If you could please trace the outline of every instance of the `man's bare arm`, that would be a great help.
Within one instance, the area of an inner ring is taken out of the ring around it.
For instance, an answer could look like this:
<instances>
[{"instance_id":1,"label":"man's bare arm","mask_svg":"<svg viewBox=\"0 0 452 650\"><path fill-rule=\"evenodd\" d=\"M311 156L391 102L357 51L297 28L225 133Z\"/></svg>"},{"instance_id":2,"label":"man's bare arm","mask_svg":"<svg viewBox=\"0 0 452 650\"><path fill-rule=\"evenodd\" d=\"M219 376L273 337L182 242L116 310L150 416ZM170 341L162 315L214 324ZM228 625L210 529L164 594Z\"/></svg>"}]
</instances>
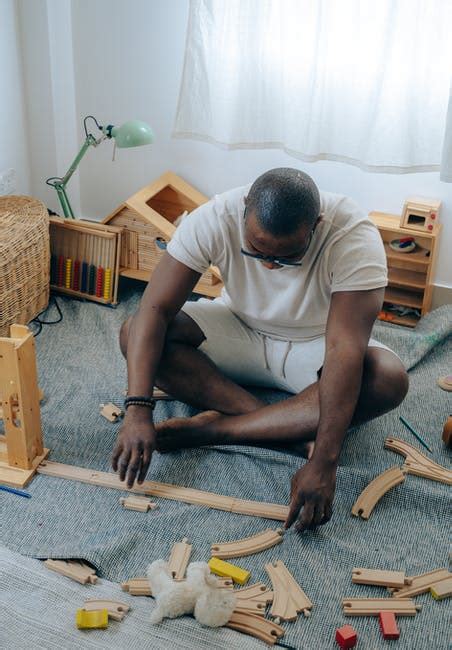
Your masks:
<instances>
[{"instance_id":1,"label":"man's bare arm","mask_svg":"<svg viewBox=\"0 0 452 650\"><path fill-rule=\"evenodd\" d=\"M188 298L193 288L199 279L200 273L192 270L166 253L154 271L142 297L138 311L133 318L129 329L127 349L128 394L138 396L151 396L157 369L161 358L168 325ZM127 486L131 487L137 475L140 483L144 480L155 445L155 434L151 410L140 406L130 406L127 410L113 454L112 463L114 471L119 471L121 481L127 476Z\"/></svg>"},{"instance_id":2,"label":"man's bare arm","mask_svg":"<svg viewBox=\"0 0 452 650\"><path fill-rule=\"evenodd\" d=\"M327 521L331 516L335 487L336 471L342 444L355 412L361 388L364 360L372 328L383 301L384 289L365 291L343 292L334 293L331 301L326 332L326 349L324 363L319 384L320 417L313 456L309 462L296 473L292 482L292 494L290 510L286 526L290 526L296 519L302 506L303 511L299 518L298 528L302 530L314 527Z\"/></svg>"}]
</instances>

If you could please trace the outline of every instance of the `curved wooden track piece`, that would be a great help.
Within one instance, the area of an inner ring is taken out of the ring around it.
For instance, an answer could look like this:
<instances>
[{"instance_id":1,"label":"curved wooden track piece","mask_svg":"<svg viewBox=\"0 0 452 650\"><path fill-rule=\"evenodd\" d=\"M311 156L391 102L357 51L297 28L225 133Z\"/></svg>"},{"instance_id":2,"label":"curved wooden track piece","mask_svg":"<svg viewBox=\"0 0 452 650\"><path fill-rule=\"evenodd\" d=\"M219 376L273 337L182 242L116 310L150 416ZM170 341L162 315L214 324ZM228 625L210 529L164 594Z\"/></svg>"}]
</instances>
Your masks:
<instances>
[{"instance_id":1,"label":"curved wooden track piece","mask_svg":"<svg viewBox=\"0 0 452 650\"><path fill-rule=\"evenodd\" d=\"M394 466L379 475L370 482L362 492L354 504L351 511L353 515L364 519L368 519L378 501L392 488L401 483L405 480L405 474L398 466Z\"/></svg>"},{"instance_id":2,"label":"curved wooden track piece","mask_svg":"<svg viewBox=\"0 0 452 650\"><path fill-rule=\"evenodd\" d=\"M263 583L257 583L241 589L235 590L235 592L237 599L237 603L234 611L242 613L251 613L257 615L264 616L265 612L266 606L273 601L273 592Z\"/></svg>"},{"instance_id":3,"label":"curved wooden track piece","mask_svg":"<svg viewBox=\"0 0 452 650\"><path fill-rule=\"evenodd\" d=\"M104 609L107 609L109 618L111 618L118 621L122 621L125 615L130 609L128 605L119 601L109 600L89 599L84 602L84 609L87 611L92 611Z\"/></svg>"},{"instance_id":4,"label":"curved wooden track piece","mask_svg":"<svg viewBox=\"0 0 452 650\"><path fill-rule=\"evenodd\" d=\"M428 458L421 452L404 441L396 438L387 438L384 443L384 447L393 451L405 457L405 462L402 468L407 473L415 475L446 484L452 485L452 472Z\"/></svg>"},{"instance_id":5,"label":"curved wooden track piece","mask_svg":"<svg viewBox=\"0 0 452 650\"><path fill-rule=\"evenodd\" d=\"M416 605L412 599L406 598L395 599L393 598L346 598L342 600L343 611L346 616L378 616L380 612L387 611L392 611L395 615L402 616L413 616L422 608Z\"/></svg>"},{"instance_id":6,"label":"curved wooden track piece","mask_svg":"<svg viewBox=\"0 0 452 650\"><path fill-rule=\"evenodd\" d=\"M260 616L256 616L252 614L246 614L234 612L226 625L228 627L243 633L251 635L265 642L270 645L274 645L280 637L284 636L284 629L280 626L273 622Z\"/></svg>"},{"instance_id":7,"label":"curved wooden track piece","mask_svg":"<svg viewBox=\"0 0 452 650\"><path fill-rule=\"evenodd\" d=\"M173 545L168 562L168 569L171 575L174 580L180 580L184 579L186 570L192 550L192 545L188 544L187 538L183 538L182 542L179 542Z\"/></svg>"},{"instance_id":8,"label":"curved wooden track piece","mask_svg":"<svg viewBox=\"0 0 452 650\"><path fill-rule=\"evenodd\" d=\"M223 559L227 559L251 555L262 551L272 547L282 542L284 530L280 529L275 530L267 529L266 530L253 536L230 542L220 542L212 544L211 549L211 555Z\"/></svg>"},{"instance_id":9,"label":"curved wooden track piece","mask_svg":"<svg viewBox=\"0 0 452 650\"><path fill-rule=\"evenodd\" d=\"M437 569L430 572L428 572L412 577L412 584L403 588L394 590L391 589L393 597L397 599L402 598L409 598L429 591L432 586L444 580L451 579L452 575L447 569Z\"/></svg>"},{"instance_id":10,"label":"curved wooden track piece","mask_svg":"<svg viewBox=\"0 0 452 650\"><path fill-rule=\"evenodd\" d=\"M286 621L291 621L296 620L298 614L302 612L307 617L311 614L312 603L287 569L282 561L278 561L266 564L265 568L271 580L273 589L273 601L270 614L274 618Z\"/></svg>"}]
</instances>

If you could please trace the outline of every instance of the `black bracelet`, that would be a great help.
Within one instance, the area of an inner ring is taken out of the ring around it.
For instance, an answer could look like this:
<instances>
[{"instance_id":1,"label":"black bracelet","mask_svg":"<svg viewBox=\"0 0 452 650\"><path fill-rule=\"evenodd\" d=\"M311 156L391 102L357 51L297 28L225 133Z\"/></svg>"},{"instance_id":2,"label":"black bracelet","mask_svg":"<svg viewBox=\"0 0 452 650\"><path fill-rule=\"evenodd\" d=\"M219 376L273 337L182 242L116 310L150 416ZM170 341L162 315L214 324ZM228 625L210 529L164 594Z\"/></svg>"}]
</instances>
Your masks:
<instances>
[{"instance_id":1,"label":"black bracelet","mask_svg":"<svg viewBox=\"0 0 452 650\"><path fill-rule=\"evenodd\" d=\"M132 405L143 406L154 410L156 404L154 399L146 396L128 396L124 401L124 408L126 411L128 407Z\"/></svg>"}]
</instances>

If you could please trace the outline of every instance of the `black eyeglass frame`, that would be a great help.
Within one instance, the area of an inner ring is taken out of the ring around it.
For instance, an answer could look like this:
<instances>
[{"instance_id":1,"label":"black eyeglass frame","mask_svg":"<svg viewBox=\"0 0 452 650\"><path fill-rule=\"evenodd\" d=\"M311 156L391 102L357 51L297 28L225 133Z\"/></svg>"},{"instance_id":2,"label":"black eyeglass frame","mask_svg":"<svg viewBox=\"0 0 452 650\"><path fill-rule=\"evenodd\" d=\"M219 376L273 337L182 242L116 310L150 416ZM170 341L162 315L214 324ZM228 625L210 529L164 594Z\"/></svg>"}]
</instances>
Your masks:
<instances>
[{"instance_id":1,"label":"black eyeglass frame","mask_svg":"<svg viewBox=\"0 0 452 650\"><path fill-rule=\"evenodd\" d=\"M239 250L242 254L248 257L253 258L259 261L277 264L281 266L302 266L302 261L294 261L283 257L273 256L268 256L257 253L252 253L242 248ZM314 233L315 227L310 231L308 242L301 255L301 259L305 256L310 246L312 239ZM244 218L246 214L246 209L245 207Z\"/></svg>"}]
</instances>

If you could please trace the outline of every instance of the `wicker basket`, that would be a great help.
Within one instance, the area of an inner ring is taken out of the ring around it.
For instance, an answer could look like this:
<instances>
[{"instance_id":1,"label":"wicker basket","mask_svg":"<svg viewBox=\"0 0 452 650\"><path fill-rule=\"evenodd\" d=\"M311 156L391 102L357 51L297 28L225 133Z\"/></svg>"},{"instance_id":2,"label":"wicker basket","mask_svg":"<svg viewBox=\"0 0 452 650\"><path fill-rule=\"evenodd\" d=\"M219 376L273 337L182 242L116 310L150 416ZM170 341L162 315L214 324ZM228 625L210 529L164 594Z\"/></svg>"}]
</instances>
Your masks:
<instances>
[{"instance_id":1,"label":"wicker basket","mask_svg":"<svg viewBox=\"0 0 452 650\"><path fill-rule=\"evenodd\" d=\"M49 224L48 211L42 202L27 196L0 196L0 336L9 336L9 326L14 323L26 324L47 306L49 297L49 262L50 258L49 239Z\"/></svg>"}]
</instances>

